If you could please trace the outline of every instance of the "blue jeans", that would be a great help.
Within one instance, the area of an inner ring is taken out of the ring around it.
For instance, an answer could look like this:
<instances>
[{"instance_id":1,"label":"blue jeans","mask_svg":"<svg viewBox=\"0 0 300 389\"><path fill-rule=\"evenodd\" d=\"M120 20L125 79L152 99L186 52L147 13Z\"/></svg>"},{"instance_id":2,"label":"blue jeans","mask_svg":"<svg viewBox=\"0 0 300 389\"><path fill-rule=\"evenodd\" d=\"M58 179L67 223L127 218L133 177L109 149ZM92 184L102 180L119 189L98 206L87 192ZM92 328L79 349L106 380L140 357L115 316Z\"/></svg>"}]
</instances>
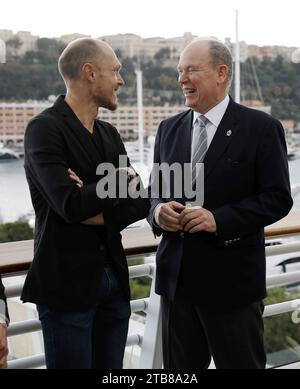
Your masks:
<instances>
[{"instance_id":1,"label":"blue jeans","mask_svg":"<svg viewBox=\"0 0 300 389\"><path fill-rule=\"evenodd\" d=\"M105 267L101 281L100 287L103 292L103 298L97 307L84 312L67 312L54 310L47 306L41 305L37 306L40 320L42 324L42 328L44 340L46 363L47 369L118 369L122 368L124 352L126 343L130 313L130 303L123 295L119 281L114 272L110 267Z\"/></svg>"}]
</instances>

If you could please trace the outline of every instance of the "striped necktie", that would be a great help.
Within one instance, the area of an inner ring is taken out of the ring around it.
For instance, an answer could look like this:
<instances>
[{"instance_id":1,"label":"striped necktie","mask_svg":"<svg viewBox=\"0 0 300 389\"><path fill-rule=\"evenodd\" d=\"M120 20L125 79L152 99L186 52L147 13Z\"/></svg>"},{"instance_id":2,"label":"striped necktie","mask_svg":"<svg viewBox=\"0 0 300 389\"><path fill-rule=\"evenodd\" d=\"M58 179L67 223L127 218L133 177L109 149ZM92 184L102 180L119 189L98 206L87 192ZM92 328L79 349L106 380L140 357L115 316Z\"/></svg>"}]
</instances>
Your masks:
<instances>
[{"instance_id":1,"label":"striped necktie","mask_svg":"<svg viewBox=\"0 0 300 389\"><path fill-rule=\"evenodd\" d=\"M194 184L197 176L196 175L197 172L196 167L196 163L202 163L204 159L205 155L207 151L207 135L206 126L209 121L204 115L200 115L195 122L193 130L194 134L193 136L194 138L192 154L192 183Z\"/></svg>"}]
</instances>

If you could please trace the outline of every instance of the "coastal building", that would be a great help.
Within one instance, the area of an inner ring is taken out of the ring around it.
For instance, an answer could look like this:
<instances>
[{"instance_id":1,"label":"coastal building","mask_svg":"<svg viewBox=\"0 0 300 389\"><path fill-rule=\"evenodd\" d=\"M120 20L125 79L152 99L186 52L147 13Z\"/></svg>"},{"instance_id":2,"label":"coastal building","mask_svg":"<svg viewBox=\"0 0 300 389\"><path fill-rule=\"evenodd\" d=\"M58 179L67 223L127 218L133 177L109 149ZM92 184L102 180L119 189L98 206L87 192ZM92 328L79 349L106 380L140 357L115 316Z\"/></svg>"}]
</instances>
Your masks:
<instances>
[{"instance_id":1,"label":"coastal building","mask_svg":"<svg viewBox=\"0 0 300 389\"><path fill-rule=\"evenodd\" d=\"M25 130L29 120L42 111L52 105L53 101L28 101L30 102L18 103L19 102L0 103L0 143L7 145L15 145L22 144ZM124 141L128 141L137 139L138 135L137 131L138 127L138 110L136 106L120 106L117 111L112 112L105 109L99 109L99 118L110 123L117 128L121 135ZM184 106L172 106L167 105L163 106L144 106L144 138L155 134L158 126L161 121L186 109Z\"/></svg>"}]
</instances>

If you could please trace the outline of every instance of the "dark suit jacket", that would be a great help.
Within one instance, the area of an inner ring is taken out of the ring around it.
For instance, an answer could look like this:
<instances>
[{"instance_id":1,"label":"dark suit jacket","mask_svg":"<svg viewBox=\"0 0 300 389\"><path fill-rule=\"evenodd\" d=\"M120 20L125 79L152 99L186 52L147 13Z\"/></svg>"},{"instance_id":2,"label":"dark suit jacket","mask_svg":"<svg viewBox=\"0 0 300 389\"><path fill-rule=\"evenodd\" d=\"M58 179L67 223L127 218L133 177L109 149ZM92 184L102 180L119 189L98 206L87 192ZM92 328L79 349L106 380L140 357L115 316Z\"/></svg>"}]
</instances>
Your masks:
<instances>
[{"instance_id":1,"label":"dark suit jacket","mask_svg":"<svg viewBox=\"0 0 300 389\"><path fill-rule=\"evenodd\" d=\"M8 311L7 309L6 298L3 283L2 285L1 275L0 273L0 300L3 300L5 304L5 312L0 312L1 313L5 315L8 320L9 318Z\"/></svg>"},{"instance_id":2,"label":"dark suit jacket","mask_svg":"<svg viewBox=\"0 0 300 389\"><path fill-rule=\"evenodd\" d=\"M25 169L36 217L34 244L34 258L26 279L22 295L23 300L66 310L84 310L99 302L99 283L105 259L111 260L119 275L126 297L129 298L128 268L121 241L120 231L128 225L147 216L149 208L148 200L138 199L134 200L128 199L122 200L107 198L102 200L96 196L96 185L101 177L96 175L96 168L100 162L112 162L115 167L119 167L119 155L127 153L116 129L107 122L97 121L98 130L102 145L101 151L97 148L88 132L64 100L64 96L60 96L53 106L35 117L28 125L25 135ZM81 221L103 212L106 227L82 225ZM68 176L69 167L84 181L84 187L80 189Z\"/></svg>"},{"instance_id":3,"label":"dark suit jacket","mask_svg":"<svg viewBox=\"0 0 300 389\"><path fill-rule=\"evenodd\" d=\"M292 207L284 131L280 123L269 115L237 104L231 100L207 153L204 162L204 207L213 213L217 226L217 234L202 232L193 234L163 232L163 237L157 252L157 267L156 292L173 299L181 266L184 289L190 298L201 304L231 305L238 305L264 298L266 294L264 226L271 224L285 216ZM162 122L157 133L154 155L154 162L159 163L166 162L170 164L176 162L189 163L191 156L190 148L191 144L192 111L188 110ZM167 199L152 199L149 220L152 225L155 207L162 201L176 200L185 203L185 198L176 199L171 185L171 196ZM153 225L154 233L159 236L163 231Z\"/></svg>"}]
</instances>

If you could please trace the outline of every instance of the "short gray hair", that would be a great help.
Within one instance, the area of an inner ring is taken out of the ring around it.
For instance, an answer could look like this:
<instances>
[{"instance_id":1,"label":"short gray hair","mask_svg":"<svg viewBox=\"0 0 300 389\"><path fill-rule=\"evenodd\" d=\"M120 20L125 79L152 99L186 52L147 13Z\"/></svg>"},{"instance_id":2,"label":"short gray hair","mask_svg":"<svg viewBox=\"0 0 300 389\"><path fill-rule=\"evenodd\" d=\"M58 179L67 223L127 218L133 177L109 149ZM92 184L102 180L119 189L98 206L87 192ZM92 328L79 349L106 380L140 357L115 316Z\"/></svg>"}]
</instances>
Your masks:
<instances>
[{"instance_id":1,"label":"short gray hair","mask_svg":"<svg viewBox=\"0 0 300 389\"><path fill-rule=\"evenodd\" d=\"M215 68L220 65L225 64L228 68L228 87L231 84L233 76L233 59L231 53L229 49L226 45L221 42L217 40L208 40L209 46L210 64L212 68Z\"/></svg>"},{"instance_id":2,"label":"short gray hair","mask_svg":"<svg viewBox=\"0 0 300 389\"><path fill-rule=\"evenodd\" d=\"M100 58L104 51L101 47L100 43L104 43L99 40L90 38L79 38L69 43L60 56L58 62L58 68L61 75L64 80L78 80L80 77L81 69L85 63L93 63Z\"/></svg>"},{"instance_id":3,"label":"short gray hair","mask_svg":"<svg viewBox=\"0 0 300 389\"><path fill-rule=\"evenodd\" d=\"M198 42L204 42L208 43L209 47L210 66L214 69L218 66L224 64L228 67L228 78L227 82L229 88L232 82L233 74L233 60L232 55L229 48L223 43L218 39L214 37L204 37L202 38L195 38L190 44Z\"/></svg>"}]
</instances>

